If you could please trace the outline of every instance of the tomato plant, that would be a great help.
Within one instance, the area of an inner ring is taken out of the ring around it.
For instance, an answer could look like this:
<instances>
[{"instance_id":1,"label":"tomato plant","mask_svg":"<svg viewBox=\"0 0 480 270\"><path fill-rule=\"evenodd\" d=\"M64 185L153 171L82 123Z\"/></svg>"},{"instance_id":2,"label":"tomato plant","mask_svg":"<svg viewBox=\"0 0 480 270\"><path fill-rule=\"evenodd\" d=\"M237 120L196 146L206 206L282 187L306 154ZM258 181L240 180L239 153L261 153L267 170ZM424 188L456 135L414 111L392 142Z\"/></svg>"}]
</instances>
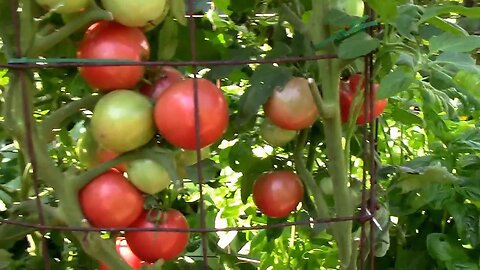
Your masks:
<instances>
[{"instance_id":1,"label":"tomato plant","mask_svg":"<svg viewBox=\"0 0 480 270\"><path fill-rule=\"evenodd\" d=\"M149 142L154 137L154 125L152 117L152 112L153 106L146 97L136 92L127 90L116 90L102 97L100 101L96 104L91 121L91 128L96 141L103 147L114 152L121 153L135 149Z\"/></svg>"},{"instance_id":2,"label":"tomato plant","mask_svg":"<svg viewBox=\"0 0 480 270\"><path fill-rule=\"evenodd\" d=\"M167 2L166 0L142 0L133 2L129 2L118 0L102 0L102 3L106 10L110 11L113 15L115 20L120 23L127 26L134 27L142 27L146 26L153 21L162 16Z\"/></svg>"},{"instance_id":3,"label":"tomato plant","mask_svg":"<svg viewBox=\"0 0 480 270\"><path fill-rule=\"evenodd\" d=\"M273 171L271 172L265 173L255 180L253 188L253 199L258 208L267 216L275 218L280 218L288 216L297 206L299 202L303 199L304 189L302 182L296 174L290 171Z\"/></svg>"},{"instance_id":4,"label":"tomato plant","mask_svg":"<svg viewBox=\"0 0 480 270\"><path fill-rule=\"evenodd\" d=\"M114 22L102 21L90 26L87 30L77 52L79 58L126 60L139 61L149 58L149 45L146 37L140 29L127 27ZM129 89L134 87L142 78L144 74L144 68L141 66L106 66L102 67L79 67L80 73L91 87L97 88L101 91L111 91L117 89Z\"/></svg>"},{"instance_id":5,"label":"tomato plant","mask_svg":"<svg viewBox=\"0 0 480 270\"><path fill-rule=\"evenodd\" d=\"M104 227L108 228L117 227L127 227L135 221L143 211L143 198L141 192L136 189L120 172L114 170L110 170L97 177L80 190L79 195L80 205L85 216L91 225L97 227Z\"/></svg>"},{"instance_id":6,"label":"tomato plant","mask_svg":"<svg viewBox=\"0 0 480 270\"><path fill-rule=\"evenodd\" d=\"M75 1L63 0L35 0L38 4L54 11L61 14L68 14L82 11L83 10L88 6L89 2L88 0L79 0Z\"/></svg>"},{"instance_id":7,"label":"tomato plant","mask_svg":"<svg viewBox=\"0 0 480 270\"><path fill-rule=\"evenodd\" d=\"M227 128L229 115L227 104L225 98L220 90L212 83L205 79L197 79L195 83L193 79L186 79L176 83L167 89L157 100L154 111L154 117L156 125L160 133L166 140L172 144L185 149L195 149L196 145L195 135L194 100L194 83L198 85L199 119L200 141L200 147L202 148L218 140L223 134ZM182 122L177 120L182 118Z\"/></svg>"},{"instance_id":8,"label":"tomato plant","mask_svg":"<svg viewBox=\"0 0 480 270\"><path fill-rule=\"evenodd\" d=\"M153 83L146 83L141 86L139 90L143 94L155 100L159 99L158 98L164 91L175 83L178 82L184 78L182 73L176 69L172 67L168 66L162 66L161 68L156 68L152 71L152 75L150 79Z\"/></svg>"},{"instance_id":9,"label":"tomato plant","mask_svg":"<svg viewBox=\"0 0 480 270\"><path fill-rule=\"evenodd\" d=\"M168 187L171 181L170 177L165 169L162 165L155 161L148 159L138 159L128 163L128 167L127 172L129 180L140 190L146 193L150 194L154 194L159 192L163 190Z\"/></svg>"},{"instance_id":10,"label":"tomato plant","mask_svg":"<svg viewBox=\"0 0 480 270\"><path fill-rule=\"evenodd\" d=\"M355 74L350 77L348 83L342 83L340 91L340 105L342 120L344 123L348 121L353 101L357 90L364 91L365 83L361 74ZM383 112L388 103L387 99L376 100L374 97L374 110L372 114L367 110L364 109L364 101L358 109L362 111L361 112L357 119L356 123L360 125L371 122L371 120L379 117ZM374 83L373 88L375 98L379 85ZM361 86L358 85L361 81ZM364 116L368 115L369 117Z\"/></svg>"},{"instance_id":11,"label":"tomato plant","mask_svg":"<svg viewBox=\"0 0 480 270\"><path fill-rule=\"evenodd\" d=\"M126 241L125 238L121 237L117 237L115 243L115 247L117 252L126 263L134 270L139 270L142 266L142 260L137 257L131 250ZM99 265L100 269L101 270L109 270L109 269L105 264L101 262Z\"/></svg>"},{"instance_id":12,"label":"tomato plant","mask_svg":"<svg viewBox=\"0 0 480 270\"><path fill-rule=\"evenodd\" d=\"M188 243L189 234L186 232L136 232L130 231L125 233L125 237L131 249L138 257L147 262L153 263L160 259L166 260L166 261L175 259L182 254ZM159 228L182 229L188 228L188 224L187 221L182 213L173 209L169 209L169 210L162 212L155 211L145 212L130 226L134 228Z\"/></svg>"},{"instance_id":13,"label":"tomato plant","mask_svg":"<svg viewBox=\"0 0 480 270\"><path fill-rule=\"evenodd\" d=\"M283 88L274 90L273 95L268 100L264 107L265 114L272 123L284 129L291 130L298 130L306 128L312 125L318 119L318 110L311 94L308 82L305 78L296 77L291 79Z\"/></svg>"},{"instance_id":14,"label":"tomato plant","mask_svg":"<svg viewBox=\"0 0 480 270\"><path fill-rule=\"evenodd\" d=\"M265 141L272 146L282 146L293 140L296 137L297 133L296 131L283 129L273 124L265 118L260 128L260 134Z\"/></svg>"}]
</instances>

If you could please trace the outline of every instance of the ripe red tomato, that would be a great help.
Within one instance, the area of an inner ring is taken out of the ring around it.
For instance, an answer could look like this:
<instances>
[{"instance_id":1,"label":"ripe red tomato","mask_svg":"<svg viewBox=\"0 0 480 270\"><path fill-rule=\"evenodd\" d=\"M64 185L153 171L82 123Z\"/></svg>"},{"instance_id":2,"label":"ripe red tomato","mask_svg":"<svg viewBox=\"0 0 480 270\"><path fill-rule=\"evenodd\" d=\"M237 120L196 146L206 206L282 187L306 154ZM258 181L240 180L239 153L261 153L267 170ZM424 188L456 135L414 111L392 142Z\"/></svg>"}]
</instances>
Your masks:
<instances>
[{"instance_id":1,"label":"ripe red tomato","mask_svg":"<svg viewBox=\"0 0 480 270\"><path fill-rule=\"evenodd\" d=\"M97 151L97 161L99 164L104 163L113 159L114 159L119 156L119 154L113 151L106 149L100 147ZM113 167L121 172L125 172L127 170L126 165L125 163L121 163Z\"/></svg>"},{"instance_id":2,"label":"ripe red tomato","mask_svg":"<svg viewBox=\"0 0 480 270\"><path fill-rule=\"evenodd\" d=\"M149 57L149 45L146 37L140 29L127 27L114 22L101 21L90 26L87 30L77 52L78 58L107 59L114 59L140 61ZM91 87L97 88L101 91L109 91L117 89L129 89L134 87L144 75L144 67L140 66L103 66L101 67L83 67L79 68L81 75Z\"/></svg>"},{"instance_id":3,"label":"ripe red tomato","mask_svg":"<svg viewBox=\"0 0 480 270\"><path fill-rule=\"evenodd\" d=\"M140 269L142 265L142 260L137 257L131 250L126 241L125 238L121 237L117 237L116 242L116 250L117 252L126 263L134 270L140 270ZM109 270L109 269L105 264L101 262L99 266L101 270Z\"/></svg>"},{"instance_id":4,"label":"ripe red tomato","mask_svg":"<svg viewBox=\"0 0 480 270\"><path fill-rule=\"evenodd\" d=\"M152 99L157 100L161 93L162 93L168 88L172 85L184 78L183 74L175 68L168 66L163 66L155 71L155 74L152 79L153 84L145 84L140 87L140 92L145 95L152 98Z\"/></svg>"},{"instance_id":5,"label":"ripe red tomato","mask_svg":"<svg viewBox=\"0 0 480 270\"><path fill-rule=\"evenodd\" d=\"M153 105L148 98L136 92L128 90L116 90L104 95L95 106L91 120L91 129L96 141L104 148L119 153L130 151L142 146L149 142L153 137L155 133L155 125L153 119Z\"/></svg>"},{"instance_id":6,"label":"ripe red tomato","mask_svg":"<svg viewBox=\"0 0 480 270\"><path fill-rule=\"evenodd\" d=\"M154 111L154 117L156 125L160 133L166 140L172 144L185 149L195 149L196 145L195 134L194 101L194 79L186 79L176 83L167 89L157 100ZM199 112L200 147L202 148L218 140L223 134L227 127L229 119L228 105L221 91L212 83L205 79L197 79L198 90Z\"/></svg>"},{"instance_id":7,"label":"ripe red tomato","mask_svg":"<svg viewBox=\"0 0 480 270\"><path fill-rule=\"evenodd\" d=\"M342 121L344 123L348 122L350 111L354 97L357 90L364 91L365 87L365 83L362 74L355 74L350 76L348 83L341 82L340 87L340 105ZM362 110L362 112L357 119L356 124L361 125L370 122L374 119L379 117L383 112L388 103L387 99L376 100L376 94L378 90L379 85L374 83L373 90L375 102L374 106L373 117L369 114L369 108L366 112L364 108L364 103L361 104L359 110ZM362 82L360 88L359 85L360 81ZM367 119L365 111L369 117Z\"/></svg>"},{"instance_id":8,"label":"ripe red tomato","mask_svg":"<svg viewBox=\"0 0 480 270\"><path fill-rule=\"evenodd\" d=\"M254 183L253 190L253 200L262 213L270 217L277 218L287 217L297 206L299 202L303 199L304 191L303 183L295 173L291 171L273 171L262 174Z\"/></svg>"},{"instance_id":9,"label":"ripe red tomato","mask_svg":"<svg viewBox=\"0 0 480 270\"><path fill-rule=\"evenodd\" d=\"M143 211L144 200L141 192L134 187L121 173L115 170L110 170L98 176L80 190L79 195L80 205L85 216L91 225L97 227L127 227L135 221Z\"/></svg>"},{"instance_id":10,"label":"ripe red tomato","mask_svg":"<svg viewBox=\"0 0 480 270\"><path fill-rule=\"evenodd\" d=\"M125 237L132 251L141 259L147 262L153 263L159 259L168 260L172 260L178 257L184 250L188 243L189 234L186 232L137 232L129 231L125 233ZM165 212L159 212L155 211L145 212L130 226L136 228L173 228L186 229L189 227L186 219L182 213L174 209L171 209ZM159 220L158 224L154 221L159 215Z\"/></svg>"},{"instance_id":11,"label":"ripe red tomato","mask_svg":"<svg viewBox=\"0 0 480 270\"><path fill-rule=\"evenodd\" d=\"M293 130L300 130L311 126L316 120L318 116L318 111L316 105L309 89L308 81L304 78L294 77L281 89L275 89L272 96L268 100L264 106L265 113L272 123L284 129Z\"/></svg>"}]
</instances>

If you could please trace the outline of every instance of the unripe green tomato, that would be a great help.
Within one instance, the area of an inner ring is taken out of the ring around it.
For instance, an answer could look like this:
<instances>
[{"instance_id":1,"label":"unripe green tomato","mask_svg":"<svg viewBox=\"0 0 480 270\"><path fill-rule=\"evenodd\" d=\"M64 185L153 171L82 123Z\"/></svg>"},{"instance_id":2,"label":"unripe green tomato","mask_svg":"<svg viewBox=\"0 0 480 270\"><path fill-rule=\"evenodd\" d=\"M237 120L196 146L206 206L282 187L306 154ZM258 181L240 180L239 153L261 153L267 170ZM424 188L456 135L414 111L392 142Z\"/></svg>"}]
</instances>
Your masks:
<instances>
[{"instance_id":1,"label":"unripe green tomato","mask_svg":"<svg viewBox=\"0 0 480 270\"><path fill-rule=\"evenodd\" d=\"M133 150L148 143L153 137L155 133L153 118L153 105L148 98L139 93L129 90L117 90L108 93L99 100L95 107L91 121L91 127L96 141L103 147L117 153L121 153Z\"/></svg>"},{"instance_id":2,"label":"unripe green tomato","mask_svg":"<svg viewBox=\"0 0 480 270\"><path fill-rule=\"evenodd\" d=\"M155 161L148 159L140 159L129 162L127 166L127 172L128 178L132 183L136 187L140 190L145 193L151 194L155 194L163 190L168 187L171 182L171 178L166 170L162 165Z\"/></svg>"},{"instance_id":3,"label":"unripe green tomato","mask_svg":"<svg viewBox=\"0 0 480 270\"><path fill-rule=\"evenodd\" d=\"M116 0L102 0L102 3L105 9L113 14L114 20L126 26L133 27L143 27L147 26L151 22L159 23L156 20L162 16L166 5L166 0L138 0L134 1Z\"/></svg>"},{"instance_id":4,"label":"unripe green tomato","mask_svg":"<svg viewBox=\"0 0 480 270\"><path fill-rule=\"evenodd\" d=\"M37 4L48 9L53 10L57 13L62 14L68 14L82 11L83 10L89 5L89 0L36 0Z\"/></svg>"},{"instance_id":5,"label":"unripe green tomato","mask_svg":"<svg viewBox=\"0 0 480 270\"><path fill-rule=\"evenodd\" d=\"M79 136L75 150L80 163L85 165L85 167L89 168L97 165L97 155L98 143L96 142L90 129L86 129L88 130Z\"/></svg>"},{"instance_id":6,"label":"unripe green tomato","mask_svg":"<svg viewBox=\"0 0 480 270\"><path fill-rule=\"evenodd\" d=\"M186 150L182 149L181 151L176 154L176 160L178 164L185 166L190 166L197 163L197 158L196 151L194 150ZM208 146L201 149L200 148L201 156L201 160L203 160L209 158L211 154L210 149Z\"/></svg>"},{"instance_id":7,"label":"unripe green tomato","mask_svg":"<svg viewBox=\"0 0 480 270\"><path fill-rule=\"evenodd\" d=\"M269 145L274 146L283 146L294 139L297 135L297 131L293 130L287 130L279 127L270 122L268 119L265 119L262 124L260 128L260 135Z\"/></svg>"},{"instance_id":8,"label":"unripe green tomato","mask_svg":"<svg viewBox=\"0 0 480 270\"><path fill-rule=\"evenodd\" d=\"M320 188L324 195L333 195L333 185L332 180L330 177L326 177L322 179L321 178L320 184Z\"/></svg>"}]
</instances>

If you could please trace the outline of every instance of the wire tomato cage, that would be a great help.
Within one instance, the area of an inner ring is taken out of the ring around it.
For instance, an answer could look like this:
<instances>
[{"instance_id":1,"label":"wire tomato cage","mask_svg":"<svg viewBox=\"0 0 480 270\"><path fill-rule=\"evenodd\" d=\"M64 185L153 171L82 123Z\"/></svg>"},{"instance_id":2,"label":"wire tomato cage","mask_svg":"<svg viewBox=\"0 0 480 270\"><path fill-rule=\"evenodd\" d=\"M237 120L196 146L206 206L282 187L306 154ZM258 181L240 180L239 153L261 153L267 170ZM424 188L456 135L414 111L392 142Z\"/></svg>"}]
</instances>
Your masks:
<instances>
[{"instance_id":1,"label":"wire tomato cage","mask_svg":"<svg viewBox=\"0 0 480 270\"><path fill-rule=\"evenodd\" d=\"M366 119L372 119L367 128L363 129L363 148L369 150L363 152L364 163L373 164L369 168L363 167L362 187L362 198L360 214L348 217L334 217L326 219L318 219L305 221L287 222L264 225L220 228L208 228L206 222L206 215L203 186L205 181L201 164L197 162L196 170L198 178L200 223L200 227L184 229L166 228L105 228L61 226L53 226L45 224L45 215L39 195L39 178L37 173L38 161L35 157L35 149L32 137L28 135L33 132L31 118L26 116L33 115L32 109L26 104L32 103L27 94L23 94L22 106L26 135L26 152L30 159L34 191L39 220L38 224L0 218L0 224L7 224L35 229L44 235L49 231L90 232L145 231L185 232L200 233L204 269L209 269L208 262L209 256L207 252L207 234L217 232L258 230L297 226L310 226L316 224L328 224L347 221L356 221L361 223L361 236L359 240L360 258L365 258L366 251L369 250L369 261L370 269L374 269L375 255L375 230L379 226L374 217L377 209L376 186L376 172L374 154L376 150L376 135L373 128L376 124L373 114L374 101L372 77L373 69L373 53L364 56L365 67L364 71L365 81L365 96L364 109L367 113ZM211 66L253 64L279 64L312 61L319 61L337 58L336 54L330 54L262 59L197 61L197 47L195 35L195 18L199 16L194 13L194 0L188 0L187 11L191 57L191 61L131 61L108 59L64 59L59 58L31 59L22 56L19 10L19 0L11 0L11 11L15 36L15 49L17 57L9 60L7 64L0 64L0 68L8 68L18 73L20 80L20 86L23 93L27 92L25 69L36 69L94 66L189 66L193 68L194 88L194 108L196 151L196 161L201 160L198 86L196 81L198 66ZM373 21L374 15L373 10L366 6L367 15L370 22L360 30L364 29L371 35L375 33L376 25ZM48 258L48 251L46 238L42 237L43 257ZM44 269L50 269L49 259L45 259L44 264ZM360 269L365 269L367 260L361 260ZM368 223L370 229L369 240L367 238L366 227ZM367 240L369 244L367 248Z\"/></svg>"}]
</instances>

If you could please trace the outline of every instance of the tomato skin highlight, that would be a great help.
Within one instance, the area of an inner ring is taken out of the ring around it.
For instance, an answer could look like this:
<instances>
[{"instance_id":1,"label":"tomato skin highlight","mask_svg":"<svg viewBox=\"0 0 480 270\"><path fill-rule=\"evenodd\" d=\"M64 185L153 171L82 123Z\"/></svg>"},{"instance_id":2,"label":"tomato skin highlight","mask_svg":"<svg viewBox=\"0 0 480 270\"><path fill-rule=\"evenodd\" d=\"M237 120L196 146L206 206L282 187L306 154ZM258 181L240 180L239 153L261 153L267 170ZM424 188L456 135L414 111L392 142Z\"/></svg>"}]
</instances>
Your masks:
<instances>
[{"instance_id":1,"label":"tomato skin highlight","mask_svg":"<svg viewBox=\"0 0 480 270\"><path fill-rule=\"evenodd\" d=\"M134 270L140 270L142 266L142 260L137 257L131 250L126 241L125 238L121 237L117 237L115 247L116 245L116 250L117 252L124 261ZM109 269L104 263L100 262L99 266L100 270L109 270Z\"/></svg>"},{"instance_id":2,"label":"tomato skin highlight","mask_svg":"<svg viewBox=\"0 0 480 270\"><path fill-rule=\"evenodd\" d=\"M184 78L183 74L175 68L168 66L163 66L154 72L156 73L153 79L154 80L153 84L145 84L140 87L139 92L155 100L157 100L160 95L167 89L174 84L180 81Z\"/></svg>"},{"instance_id":3,"label":"tomato skin highlight","mask_svg":"<svg viewBox=\"0 0 480 270\"><path fill-rule=\"evenodd\" d=\"M186 79L174 84L161 94L157 100L154 111L154 119L157 127L161 135L170 143L178 147L191 150L196 149L194 94L194 79ZM215 142L223 135L228 125L229 119L228 105L221 91L211 82L205 79L197 79L198 91L199 111L200 149Z\"/></svg>"},{"instance_id":4,"label":"tomato skin highlight","mask_svg":"<svg viewBox=\"0 0 480 270\"><path fill-rule=\"evenodd\" d=\"M188 243L189 236L188 232L139 232L129 231L125 233L125 237L132 251L141 259L152 264L159 259L167 260L165 261L173 260L182 254ZM170 209L161 213L159 224L149 220L153 220L158 216L159 212L155 211L148 212L144 211L141 216L130 226L134 228L174 228L185 229L189 228L187 221L182 213L174 209Z\"/></svg>"},{"instance_id":5,"label":"tomato skin highlight","mask_svg":"<svg viewBox=\"0 0 480 270\"><path fill-rule=\"evenodd\" d=\"M262 213L269 217L276 218L282 218L288 216L297 206L299 202L303 199L304 191L304 186L300 179L293 171L273 171L265 173L258 177L254 183L253 190L253 200Z\"/></svg>"},{"instance_id":6,"label":"tomato skin highlight","mask_svg":"<svg viewBox=\"0 0 480 270\"><path fill-rule=\"evenodd\" d=\"M127 227L134 222L143 210L144 199L140 191L135 188L121 173L115 170L110 170L98 176L80 190L79 195L80 205L86 218L93 227Z\"/></svg>"},{"instance_id":7,"label":"tomato skin highlight","mask_svg":"<svg viewBox=\"0 0 480 270\"><path fill-rule=\"evenodd\" d=\"M354 74L349 77L348 82L340 82L340 107L341 113L342 123L348 122L350 111L355 94L357 90L361 91L365 91L365 83L362 74ZM378 91L379 85L373 83L374 105L373 115L370 115L369 108L366 111L364 107L364 101L359 109L361 112L357 119L356 124L359 125L363 125L370 122L374 119L378 118L383 112L388 104L388 99L377 100L376 97ZM359 86L360 81L363 83ZM365 117L367 113L369 117Z\"/></svg>"},{"instance_id":8,"label":"tomato skin highlight","mask_svg":"<svg viewBox=\"0 0 480 270\"><path fill-rule=\"evenodd\" d=\"M114 59L139 61L148 58L150 51L148 42L146 37L140 29L127 27L114 22L100 21L90 26L87 30L77 52L77 58L108 59ZM134 87L141 79L144 73L144 67L140 66L107 66L97 67L91 66L89 67L80 67L79 70L81 75L91 87L96 88L101 91L111 91L117 89L129 89Z\"/></svg>"},{"instance_id":9,"label":"tomato skin highlight","mask_svg":"<svg viewBox=\"0 0 480 270\"><path fill-rule=\"evenodd\" d=\"M318 119L318 110L310 91L309 85L307 79L298 77L294 77L281 89L275 89L272 95L264 105L265 114L272 123L284 129L291 130L300 130L310 126Z\"/></svg>"},{"instance_id":10,"label":"tomato skin highlight","mask_svg":"<svg viewBox=\"0 0 480 270\"><path fill-rule=\"evenodd\" d=\"M126 90L117 90L108 93L101 98L94 108L91 124L92 131L96 141L104 148L119 153L130 151L146 144L152 139L155 133L155 127L152 116L153 106L149 99L137 92Z\"/></svg>"}]
</instances>

